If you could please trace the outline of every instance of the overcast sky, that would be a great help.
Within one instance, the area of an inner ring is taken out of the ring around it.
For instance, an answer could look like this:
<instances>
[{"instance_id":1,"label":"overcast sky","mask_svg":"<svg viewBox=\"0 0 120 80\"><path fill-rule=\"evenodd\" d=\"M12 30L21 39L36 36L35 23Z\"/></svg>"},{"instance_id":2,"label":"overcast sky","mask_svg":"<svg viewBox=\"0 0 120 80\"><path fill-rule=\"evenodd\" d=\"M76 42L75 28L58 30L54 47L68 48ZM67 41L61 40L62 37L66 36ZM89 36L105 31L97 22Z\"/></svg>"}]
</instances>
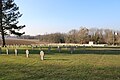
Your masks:
<instances>
[{"instance_id":1,"label":"overcast sky","mask_svg":"<svg viewBox=\"0 0 120 80\"><path fill-rule=\"evenodd\" d=\"M26 35L34 35L50 33L61 32L67 32L72 29L79 29L81 26L89 28L108 28L118 30L120 29L120 0L15 0L15 3L19 6L20 10L20 12L24 15L19 19L20 23L18 24L25 24L26 26L27 27L22 30L26 32Z\"/></svg>"}]
</instances>

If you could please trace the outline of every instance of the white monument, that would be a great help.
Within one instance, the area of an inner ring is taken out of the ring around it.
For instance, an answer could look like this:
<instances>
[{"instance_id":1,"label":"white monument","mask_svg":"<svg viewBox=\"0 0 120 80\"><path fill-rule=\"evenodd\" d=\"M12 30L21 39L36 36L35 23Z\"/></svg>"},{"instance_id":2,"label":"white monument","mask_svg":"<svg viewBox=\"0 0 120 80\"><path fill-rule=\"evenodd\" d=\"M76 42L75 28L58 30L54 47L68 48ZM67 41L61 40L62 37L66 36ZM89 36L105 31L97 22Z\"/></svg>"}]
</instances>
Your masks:
<instances>
[{"instance_id":1,"label":"white monument","mask_svg":"<svg viewBox=\"0 0 120 80\"><path fill-rule=\"evenodd\" d=\"M40 54L41 60L44 60L44 52L42 51L40 51Z\"/></svg>"},{"instance_id":2,"label":"white monument","mask_svg":"<svg viewBox=\"0 0 120 80\"><path fill-rule=\"evenodd\" d=\"M26 56L28 59L29 55L29 50L26 50Z\"/></svg>"}]
</instances>

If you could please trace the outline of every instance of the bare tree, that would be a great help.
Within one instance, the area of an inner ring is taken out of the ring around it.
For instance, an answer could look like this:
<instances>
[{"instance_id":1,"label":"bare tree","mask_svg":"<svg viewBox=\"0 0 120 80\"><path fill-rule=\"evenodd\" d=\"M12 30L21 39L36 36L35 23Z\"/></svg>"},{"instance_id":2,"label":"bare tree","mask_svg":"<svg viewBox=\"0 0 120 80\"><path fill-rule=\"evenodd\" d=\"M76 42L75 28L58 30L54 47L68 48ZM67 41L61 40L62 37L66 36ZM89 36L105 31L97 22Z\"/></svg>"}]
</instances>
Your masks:
<instances>
[{"instance_id":1,"label":"bare tree","mask_svg":"<svg viewBox=\"0 0 120 80\"><path fill-rule=\"evenodd\" d=\"M105 29L104 32L105 30L105 38L104 38L106 43L110 45L111 44L113 44L113 39L114 35L113 37L113 31L109 29Z\"/></svg>"},{"instance_id":2,"label":"bare tree","mask_svg":"<svg viewBox=\"0 0 120 80\"><path fill-rule=\"evenodd\" d=\"M64 40L68 43L78 43L78 30L74 29L70 30L67 34L65 39L67 40Z\"/></svg>"},{"instance_id":3,"label":"bare tree","mask_svg":"<svg viewBox=\"0 0 120 80\"><path fill-rule=\"evenodd\" d=\"M89 30L86 28L80 28L79 32L78 33L78 37L81 44L85 43L89 41L89 35L88 37Z\"/></svg>"}]
</instances>

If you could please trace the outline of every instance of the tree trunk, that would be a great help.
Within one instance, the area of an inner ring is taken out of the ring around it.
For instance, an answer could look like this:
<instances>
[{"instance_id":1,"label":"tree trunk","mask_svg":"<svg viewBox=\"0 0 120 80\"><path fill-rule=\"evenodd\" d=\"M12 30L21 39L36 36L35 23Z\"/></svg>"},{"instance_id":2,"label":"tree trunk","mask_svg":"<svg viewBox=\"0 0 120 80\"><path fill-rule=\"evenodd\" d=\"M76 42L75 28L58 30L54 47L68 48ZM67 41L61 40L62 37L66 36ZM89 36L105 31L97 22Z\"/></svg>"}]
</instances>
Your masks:
<instances>
[{"instance_id":1,"label":"tree trunk","mask_svg":"<svg viewBox=\"0 0 120 80\"><path fill-rule=\"evenodd\" d=\"M2 47L3 47L7 46L5 44L5 39L3 27L1 25L2 28L1 29L2 41Z\"/></svg>"},{"instance_id":2,"label":"tree trunk","mask_svg":"<svg viewBox=\"0 0 120 80\"><path fill-rule=\"evenodd\" d=\"M3 44L2 42L2 47L6 46L5 45L5 42L4 31L2 24L2 0L0 0L0 31L2 36L2 40Z\"/></svg>"}]
</instances>

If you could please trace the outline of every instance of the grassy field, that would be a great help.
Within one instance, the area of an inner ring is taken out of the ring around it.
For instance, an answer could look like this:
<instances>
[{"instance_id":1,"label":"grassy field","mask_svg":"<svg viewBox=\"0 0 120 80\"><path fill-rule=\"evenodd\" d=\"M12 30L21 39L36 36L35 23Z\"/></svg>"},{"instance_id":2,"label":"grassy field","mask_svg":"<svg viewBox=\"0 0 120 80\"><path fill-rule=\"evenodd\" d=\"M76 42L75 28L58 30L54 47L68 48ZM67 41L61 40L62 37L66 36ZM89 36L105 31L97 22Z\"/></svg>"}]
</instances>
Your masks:
<instances>
[{"instance_id":1,"label":"grassy field","mask_svg":"<svg viewBox=\"0 0 120 80\"><path fill-rule=\"evenodd\" d=\"M48 50L48 46L36 47L35 45L33 49L32 48L29 44L34 43L33 41L29 41L17 40L13 42L9 40L8 42L10 42L7 44L15 44L19 43L22 44L26 44L26 46L17 46L12 47L12 46L7 47L9 50L9 55L6 55L6 48L2 48L2 54L0 54L0 80L120 80L120 47L83 47L79 47L81 46L75 47L75 45L72 54L70 50L71 46L63 46L62 45L60 53L58 50L58 46L51 46L50 50ZM40 58L39 54L40 50L44 50L45 54L45 60L43 61L40 60ZM27 48L30 52L30 57L28 58L25 57L25 51ZM16 49L17 47L18 52L18 56L15 56L14 53L14 49Z\"/></svg>"},{"instance_id":2,"label":"grassy field","mask_svg":"<svg viewBox=\"0 0 120 80\"><path fill-rule=\"evenodd\" d=\"M120 55L118 54L97 54L65 54L57 53L55 54L46 54L45 56L45 60L43 61L40 60L40 56L37 54L30 54L30 58L26 58L25 55L26 54L19 54L19 56L14 56L14 54L7 55L5 54L1 54L0 57L0 80L120 80Z\"/></svg>"}]
</instances>

